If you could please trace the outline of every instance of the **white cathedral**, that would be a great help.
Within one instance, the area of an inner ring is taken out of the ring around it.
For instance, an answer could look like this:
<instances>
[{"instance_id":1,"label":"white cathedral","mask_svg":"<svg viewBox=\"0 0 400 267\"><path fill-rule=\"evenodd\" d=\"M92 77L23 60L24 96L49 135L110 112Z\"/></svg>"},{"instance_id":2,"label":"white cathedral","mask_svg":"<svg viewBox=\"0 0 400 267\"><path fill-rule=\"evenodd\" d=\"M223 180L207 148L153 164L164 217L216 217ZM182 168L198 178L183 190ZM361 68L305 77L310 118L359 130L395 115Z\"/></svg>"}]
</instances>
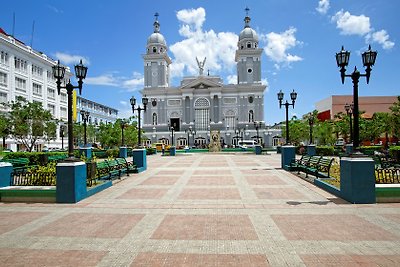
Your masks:
<instances>
[{"instance_id":1,"label":"white cathedral","mask_svg":"<svg viewBox=\"0 0 400 267\"><path fill-rule=\"evenodd\" d=\"M143 116L143 129L147 138L147 144L160 142L178 146L191 146L204 147L209 143L210 131L220 131L221 142L223 146L236 146L239 140L254 140L263 145L271 145L272 141L271 133L264 132L264 93L266 86L261 83L261 61L262 49L258 47L259 40L257 34L250 26L250 18L247 13L244 20L244 29L240 32L235 57L237 65L237 84L223 84L223 80L218 76L214 76L204 72L204 66L206 59L196 59L199 67L199 72L198 76L184 77L179 86L173 88L170 84L170 66L172 62L167 52L168 48L164 37L160 32L160 24L157 13L154 24L154 31L147 39L146 54L143 55L144 63L144 87L141 91L142 96L146 96L149 100L146 111Z\"/></svg>"}]
</instances>

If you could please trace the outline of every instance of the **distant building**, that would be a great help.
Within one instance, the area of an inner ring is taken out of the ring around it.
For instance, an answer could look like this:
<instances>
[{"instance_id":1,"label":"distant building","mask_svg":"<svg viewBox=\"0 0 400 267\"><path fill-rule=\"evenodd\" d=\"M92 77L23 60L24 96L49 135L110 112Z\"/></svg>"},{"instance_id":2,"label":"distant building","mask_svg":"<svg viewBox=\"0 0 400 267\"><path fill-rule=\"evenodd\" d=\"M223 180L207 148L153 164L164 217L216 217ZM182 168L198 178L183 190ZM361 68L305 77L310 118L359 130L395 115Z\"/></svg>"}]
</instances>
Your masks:
<instances>
[{"instance_id":1,"label":"distant building","mask_svg":"<svg viewBox=\"0 0 400 267\"><path fill-rule=\"evenodd\" d=\"M58 63L40 51L38 52L12 36L8 35L4 30L0 28L0 103L5 103L15 101L17 96L21 96L31 102L36 101L42 103L43 108L49 110L55 119L61 120L67 122L68 109L67 108L67 94L64 88L59 96L58 94L55 80L52 73L52 67ZM94 121L110 122L115 121L118 111L108 107L77 96L78 110L81 106L93 112L92 117ZM58 126L57 133L57 139L49 143L43 140L39 140L35 148L36 151L41 151L44 146L61 147L60 131ZM6 146L14 151L25 149L22 144L16 143L14 139L6 139ZM65 80L68 80L73 75L68 67L66 67ZM3 108L0 112L8 112Z\"/></svg>"},{"instance_id":2,"label":"distant building","mask_svg":"<svg viewBox=\"0 0 400 267\"><path fill-rule=\"evenodd\" d=\"M118 110L108 106L101 104L95 102L87 99L77 95L77 105L76 109L77 115L77 122L81 122L82 118L79 111L84 110L89 112L88 124L98 125L102 123L108 124L109 123L113 123L117 120L118 114Z\"/></svg>"},{"instance_id":3,"label":"distant building","mask_svg":"<svg viewBox=\"0 0 400 267\"><path fill-rule=\"evenodd\" d=\"M171 88L170 81L170 68L171 60L167 53L168 48L164 37L160 32L160 24L157 18L154 23L154 32L147 38L146 54L143 55L144 63L144 89L140 92L149 98L149 104L143 120L143 128L148 139L148 144L158 142L170 144L172 136L168 126L174 126L174 144L178 146L206 146L209 142L210 130L220 130L221 144L226 145L237 145L238 139L257 140L263 144L272 145L272 137L266 134L264 122L264 93L266 86L261 83L261 61L262 49L258 47L259 39L257 34L250 26L250 17L246 14L244 28L240 33L235 58L237 65L237 83L225 85L219 76L210 75L204 68L206 58L197 59L200 74L190 77L184 77L179 86ZM254 125L257 121L262 123L258 137ZM190 130L196 131L196 135L191 134Z\"/></svg>"},{"instance_id":4,"label":"distant building","mask_svg":"<svg viewBox=\"0 0 400 267\"><path fill-rule=\"evenodd\" d=\"M353 101L353 95L333 95L314 104L318 113L318 119L322 120L322 121L326 120L333 119L335 115L341 112L346 114L346 111L344 107L346 103L351 104ZM379 112L390 112L390 108L393 104L397 102L397 96L362 96L358 98L359 100L359 108L360 112L365 112L363 116L367 118L371 118L374 113Z\"/></svg>"}]
</instances>

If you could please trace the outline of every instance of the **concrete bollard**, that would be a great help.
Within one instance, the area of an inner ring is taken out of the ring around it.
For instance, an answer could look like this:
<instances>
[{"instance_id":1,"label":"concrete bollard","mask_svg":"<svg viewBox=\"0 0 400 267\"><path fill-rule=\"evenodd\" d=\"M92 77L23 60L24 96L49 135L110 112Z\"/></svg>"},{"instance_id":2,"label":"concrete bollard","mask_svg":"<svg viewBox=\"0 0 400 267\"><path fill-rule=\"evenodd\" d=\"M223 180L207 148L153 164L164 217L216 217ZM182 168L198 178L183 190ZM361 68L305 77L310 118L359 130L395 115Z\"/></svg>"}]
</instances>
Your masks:
<instances>
[{"instance_id":1,"label":"concrete bollard","mask_svg":"<svg viewBox=\"0 0 400 267\"><path fill-rule=\"evenodd\" d=\"M316 154L316 146L314 145L308 145L307 148L307 155L311 156L315 156Z\"/></svg>"},{"instance_id":2,"label":"concrete bollard","mask_svg":"<svg viewBox=\"0 0 400 267\"><path fill-rule=\"evenodd\" d=\"M291 163L295 160L295 146L287 145L281 147L281 167L286 170L290 170L289 167Z\"/></svg>"},{"instance_id":3,"label":"concrete bollard","mask_svg":"<svg viewBox=\"0 0 400 267\"><path fill-rule=\"evenodd\" d=\"M147 154L146 149L133 149L132 151L134 164L136 165L139 173L145 171L147 168L147 160L146 156Z\"/></svg>"},{"instance_id":4,"label":"concrete bollard","mask_svg":"<svg viewBox=\"0 0 400 267\"><path fill-rule=\"evenodd\" d=\"M120 147L119 150L119 157L122 158L127 158L127 147Z\"/></svg>"},{"instance_id":5,"label":"concrete bollard","mask_svg":"<svg viewBox=\"0 0 400 267\"><path fill-rule=\"evenodd\" d=\"M81 161L76 162L61 162L56 165L56 175L57 179L56 192L56 203L76 203L83 199L87 197L87 188L86 181L87 175L86 164Z\"/></svg>"}]
</instances>

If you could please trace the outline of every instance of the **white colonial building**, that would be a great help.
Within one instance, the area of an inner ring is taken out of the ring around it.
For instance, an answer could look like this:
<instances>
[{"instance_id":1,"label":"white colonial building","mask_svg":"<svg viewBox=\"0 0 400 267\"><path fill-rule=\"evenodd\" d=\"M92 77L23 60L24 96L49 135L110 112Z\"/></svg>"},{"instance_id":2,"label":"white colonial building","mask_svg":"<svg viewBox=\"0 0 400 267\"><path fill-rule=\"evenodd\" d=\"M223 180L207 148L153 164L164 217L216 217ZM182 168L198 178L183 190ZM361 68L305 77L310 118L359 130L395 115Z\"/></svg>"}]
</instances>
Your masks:
<instances>
[{"instance_id":1,"label":"white colonial building","mask_svg":"<svg viewBox=\"0 0 400 267\"><path fill-rule=\"evenodd\" d=\"M22 42L7 33L0 28L0 103L9 103L16 100L19 95L31 102L36 101L42 103L43 108L48 109L52 114L54 118L62 121L67 122L67 94L64 88L58 96L56 83L52 73L52 68L57 62L40 52L36 51ZM81 108L89 110L92 114L93 123L97 122L112 122L116 120L118 110L91 101L78 96L74 109L78 110L77 117L78 121L80 120L79 111ZM48 143L43 140L39 140L34 150L41 151L44 146L61 147L60 129L58 126L57 133L57 140ZM15 151L24 149L21 144L16 143L13 139L6 139L6 147ZM66 69L65 80L73 76L68 66ZM3 108L0 112L8 112Z\"/></svg>"},{"instance_id":2,"label":"white colonial building","mask_svg":"<svg viewBox=\"0 0 400 267\"><path fill-rule=\"evenodd\" d=\"M261 83L261 61L262 49L258 47L259 39L257 33L250 27L250 17L246 15L244 28L240 33L235 58L237 66L237 84L224 84L222 79L218 76L214 76L204 72L205 59L200 60L196 58L199 69L199 75L191 77L184 77L179 86L173 88L170 84L170 66L172 62L167 52L168 48L164 37L160 32L160 25L157 15L154 24L154 32L147 38L146 54L143 55L144 65L144 89L140 92L150 100L143 118L143 128L148 139L147 143L163 142L168 144L172 143L172 136L171 125L174 129L174 144L178 146L191 145L204 146L209 143L210 130L220 130L221 144L230 146L235 145L241 139L257 141L261 144L272 145L272 135L264 130L264 93L266 86ZM259 129L256 131L256 122Z\"/></svg>"}]
</instances>

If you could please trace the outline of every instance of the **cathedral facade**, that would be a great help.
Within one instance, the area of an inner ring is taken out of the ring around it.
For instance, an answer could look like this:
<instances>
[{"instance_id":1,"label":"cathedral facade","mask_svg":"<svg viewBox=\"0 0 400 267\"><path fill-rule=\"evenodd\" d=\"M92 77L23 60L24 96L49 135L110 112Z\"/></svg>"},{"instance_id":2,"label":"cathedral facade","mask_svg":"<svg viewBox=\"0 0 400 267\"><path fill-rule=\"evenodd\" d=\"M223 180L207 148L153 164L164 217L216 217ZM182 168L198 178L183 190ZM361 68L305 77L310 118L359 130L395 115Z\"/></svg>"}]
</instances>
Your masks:
<instances>
[{"instance_id":1,"label":"cathedral facade","mask_svg":"<svg viewBox=\"0 0 400 267\"><path fill-rule=\"evenodd\" d=\"M237 84L224 84L222 79L218 76L214 76L204 72L204 66L207 58L197 60L199 71L197 76L184 77L179 86L173 88L170 84L170 66L172 62L168 54L168 48L164 37L160 32L160 25L157 15L154 24L154 32L148 37L146 51L143 56L144 64L144 87L141 91L142 96L146 96L148 100L147 110L143 115L143 129L147 138L147 145L160 142L178 146L189 146L206 147L210 138L210 131L220 131L221 145L226 146L236 146L239 140L254 140L264 146L273 141L268 139L271 134L264 131L264 93L266 86L261 83L261 61L262 49L258 47L259 39L257 34L250 26L250 18L247 14L244 20L244 29L240 32L235 57L237 72Z\"/></svg>"}]
</instances>

